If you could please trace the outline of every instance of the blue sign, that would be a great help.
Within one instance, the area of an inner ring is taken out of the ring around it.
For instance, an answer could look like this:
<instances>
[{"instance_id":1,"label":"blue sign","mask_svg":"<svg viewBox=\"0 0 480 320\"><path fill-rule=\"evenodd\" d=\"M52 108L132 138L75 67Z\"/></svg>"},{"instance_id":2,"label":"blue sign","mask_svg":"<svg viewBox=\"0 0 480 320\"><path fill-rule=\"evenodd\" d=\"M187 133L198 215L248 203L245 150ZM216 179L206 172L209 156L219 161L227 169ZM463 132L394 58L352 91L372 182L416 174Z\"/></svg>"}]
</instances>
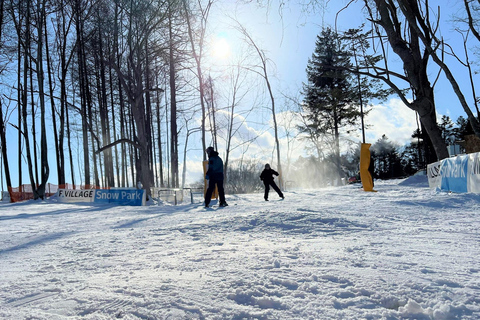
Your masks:
<instances>
[{"instance_id":1,"label":"blue sign","mask_svg":"<svg viewBox=\"0 0 480 320\"><path fill-rule=\"evenodd\" d=\"M95 193L94 202L97 203L112 203L118 205L123 205L140 206L145 205L145 196L146 198L145 190L141 189L97 189Z\"/></svg>"},{"instance_id":2,"label":"blue sign","mask_svg":"<svg viewBox=\"0 0 480 320\"><path fill-rule=\"evenodd\" d=\"M468 156L459 156L454 158L449 158L442 160L441 169L440 168L442 178L441 183L441 190L461 193L462 192L468 192L467 185Z\"/></svg>"}]
</instances>

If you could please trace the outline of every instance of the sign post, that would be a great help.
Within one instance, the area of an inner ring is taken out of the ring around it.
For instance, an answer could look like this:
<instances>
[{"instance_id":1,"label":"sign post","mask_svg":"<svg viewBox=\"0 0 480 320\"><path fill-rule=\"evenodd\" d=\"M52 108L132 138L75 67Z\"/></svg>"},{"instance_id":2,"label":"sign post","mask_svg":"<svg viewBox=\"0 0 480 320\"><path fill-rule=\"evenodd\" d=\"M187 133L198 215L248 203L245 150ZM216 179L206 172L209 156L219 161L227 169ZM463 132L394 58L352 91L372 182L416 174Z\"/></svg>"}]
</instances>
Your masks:
<instances>
[{"instance_id":1,"label":"sign post","mask_svg":"<svg viewBox=\"0 0 480 320\"><path fill-rule=\"evenodd\" d=\"M208 180L205 179L207 170L208 170L208 160L204 160L206 161L203 161L204 182L204 195L205 197L208 186ZM216 185L215 188L215 189L212 195L211 199L217 199L218 197L218 189Z\"/></svg>"},{"instance_id":2,"label":"sign post","mask_svg":"<svg viewBox=\"0 0 480 320\"><path fill-rule=\"evenodd\" d=\"M373 178L371 173L369 170L371 163L371 156L369 148L370 148L371 144L367 143L362 143L361 145L360 162L360 176L364 191L376 191L372 189L374 185L373 181Z\"/></svg>"}]
</instances>

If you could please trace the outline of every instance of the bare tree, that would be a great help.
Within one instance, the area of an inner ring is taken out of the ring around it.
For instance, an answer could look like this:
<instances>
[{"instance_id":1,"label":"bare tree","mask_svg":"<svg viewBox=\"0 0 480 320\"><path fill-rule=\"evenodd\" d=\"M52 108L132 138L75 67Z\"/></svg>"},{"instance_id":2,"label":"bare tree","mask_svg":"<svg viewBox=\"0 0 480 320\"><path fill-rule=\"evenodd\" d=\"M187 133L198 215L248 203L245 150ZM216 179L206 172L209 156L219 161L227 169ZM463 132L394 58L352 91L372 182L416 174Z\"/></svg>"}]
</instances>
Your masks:
<instances>
[{"instance_id":1,"label":"bare tree","mask_svg":"<svg viewBox=\"0 0 480 320\"><path fill-rule=\"evenodd\" d=\"M46 0L37 0L37 19L36 23L37 27L37 56L36 63L37 67L38 91L40 106L41 141L40 145L41 153L41 182L38 187L37 190L38 197L45 199L45 189L49 174L48 153L46 129L46 108L45 101L44 78L44 60L43 56L44 50L44 24L46 20Z\"/></svg>"},{"instance_id":2,"label":"bare tree","mask_svg":"<svg viewBox=\"0 0 480 320\"><path fill-rule=\"evenodd\" d=\"M2 101L0 98L0 133L1 149L4 169L6 181L6 185L9 192L11 191L12 185L11 181L9 165L7 153L6 131L5 124L4 126L3 112ZM1 5L0 3L0 6L3 5L3 0ZM1 21L0 24L1 26ZM1 36L0 39L1 41Z\"/></svg>"},{"instance_id":3,"label":"bare tree","mask_svg":"<svg viewBox=\"0 0 480 320\"><path fill-rule=\"evenodd\" d=\"M0 133L1 149L3 161L5 175L6 181L6 185L9 192L11 191L12 185L11 181L9 165L7 153L6 132L2 103L3 99L0 99ZM0 50L3 46L2 36L4 17L4 0L0 0ZM1 75L1 69L0 72Z\"/></svg>"},{"instance_id":4,"label":"bare tree","mask_svg":"<svg viewBox=\"0 0 480 320\"><path fill-rule=\"evenodd\" d=\"M199 87L199 95L202 112L201 124L202 130L202 146L204 151L203 155L203 159L206 160L206 151L205 120L207 116L205 105L204 78L202 66L202 61L207 23L210 11L211 8L214 2L213 0L207 0L206 4L203 4L201 0L197 0L199 24L194 28L193 21L192 10L188 5L188 1L183 0L189 38L191 45L192 54L195 61L196 69L196 75L198 79Z\"/></svg>"},{"instance_id":5,"label":"bare tree","mask_svg":"<svg viewBox=\"0 0 480 320\"><path fill-rule=\"evenodd\" d=\"M427 68L432 55L432 50L423 50L422 38L426 37L431 41L434 28L428 31L424 29L425 24L416 25L414 21L404 15L405 7L424 13L423 17L427 22L430 18L429 9L420 10L418 2L401 0L395 1L376 0L372 1L364 0L365 7L373 24L373 32L379 40L379 46L383 53L383 66L379 64L380 60L368 60L369 55L363 55L363 60L360 67L352 68L352 72L370 76L383 81L395 91L406 106L418 113L420 120L434 147L437 159L442 159L448 157L448 152L436 122L436 113L433 86L430 81ZM388 41L392 49L402 61L403 73L391 70L388 64L384 39ZM405 82L412 91L414 96L413 101L409 101L403 89L397 86L397 80ZM366 48L358 48L357 53L366 52Z\"/></svg>"},{"instance_id":6,"label":"bare tree","mask_svg":"<svg viewBox=\"0 0 480 320\"><path fill-rule=\"evenodd\" d=\"M178 157L178 139L177 116L177 66L178 64L176 55L177 53L177 45L174 39L175 35L173 27L174 14L172 6L169 6L168 21L169 49L169 56L168 60L169 68L170 101L170 153L171 185L174 188L179 186Z\"/></svg>"},{"instance_id":7,"label":"bare tree","mask_svg":"<svg viewBox=\"0 0 480 320\"><path fill-rule=\"evenodd\" d=\"M237 30L245 37L245 41L251 46L258 55L258 57L260 60L260 64L249 68L249 69L257 74L262 77L265 82L268 92L271 104L270 104L272 115L276 149L277 159L277 169L280 175L279 178L279 185L282 186L283 182L281 160L280 144L279 140L275 106L275 100L272 87L270 81L268 69L269 60L266 55L266 53L262 50L260 48L253 39L244 26L237 22Z\"/></svg>"},{"instance_id":8,"label":"bare tree","mask_svg":"<svg viewBox=\"0 0 480 320\"><path fill-rule=\"evenodd\" d=\"M287 161L286 166L283 167L284 177L288 177L292 161L292 157L294 156L298 149L299 145L295 146L295 141L299 140L300 134L299 135L298 125L301 117L298 109L301 106L300 97L293 96L289 96L285 94L283 95L284 101L284 107L280 116L279 126L284 132L284 136L286 140L287 144L286 157Z\"/></svg>"},{"instance_id":9,"label":"bare tree","mask_svg":"<svg viewBox=\"0 0 480 320\"><path fill-rule=\"evenodd\" d=\"M101 13L106 10L99 5L95 9L96 26L94 42L94 54L96 69L98 109L100 117L100 138L98 144L107 145L111 143L111 132L110 125L107 86L107 66L108 60L105 54L106 48L104 47L109 46L109 35L110 33L107 26L111 23ZM104 167L103 182L106 187L115 187L114 173L113 154L112 149L107 149L103 154L103 164L100 168ZM113 108L113 104L109 107Z\"/></svg>"},{"instance_id":10,"label":"bare tree","mask_svg":"<svg viewBox=\"0 0 480 320\"><path fill-rule=\"evenodd\" d=\"M472 33L475 39L480 43L480 35L479 28L478 24L480 20L478 13L480 9L480 2L473 0L464 0L464 5L466 10L468 30ZM469 33L468 31L466 35L463 32L459 30L463 37L464 41L464 49L466 61L464 63L468 69L474 102L476 108L477 114L477 118L480 119L479 99L476 95L475 90L475 84L474 86L472 67L469 58L467 46L467 41Z\"/></svg>"},{"instance_id":11,"label":"bare tree","mask_svg":"<svg viewBox=\"0 0 480 320\"><path fill-rule=\"evenodd\" d=\"M150 149L151 133L149 129L151 124L148 121L147 110L145 102L145 94L152 91L164 91L159 88L150 88L146 87L144 78L146 73L145 43L154 32L152 32L166 20L167 13L160 7L155 7L139 16L135 15L141 10L146 10L145 4L138 3L136 8L132 2L128 16L129 24L127 41L128 51L128 68L126 72L122 71L121 66L117 65L113 66L116 71L123 89L127 96L135 125L135 139L130 141L124 140L116 141L98 151L105 150L106 147L110 147L120 142L126 142L133 146L138 153L138 157L135 162L135 168L137 173L138 179L147 191L147 195L151 195L151 188L153 185L153 175L151 171L150 160Z\"/></svg>"},{"instance_id":12,"label":"bare tree","mask_svg":"<svg viewBox=\"0 0 480 320\"><path fill-rule=\"evenodd\" d=\"M226 145L224 167L225 180L229 181L229 171L230 155L234 150L242 145L252 143L257 137L242 136L240 129L244 126L250 113L255 109L255 103L241 112L240 107L246 96L254 92L255 81L249 82L247 76L246 70L243 66L247 59L247 57L240 57L238 61L229 68L229 74L228 78L229 84L226 85L227 90L226 95L227 106L224 110L226 118L226 125L221 125L221 127L225 128L224 137L226 140ZM234 144L233 143L235 136L242 142Z\"/></svg>"},{"instance_id":13,"label":"bare tree","mask_svg":"<svg viewBox=\"0 0 480 320\"><path fill-rule=\"evenodd\" d=\"M425 5L423 8L417 1L397 0L400 9L411 27L415 31L425 47L425 49L431 56L433 60L441 69L450 83L461 104L476 135L480 138L480 124L478 120L473 114L456 79L453 75L449 67L442 58L444 45L443 40L438 37L436 33L436 26L432 25L429 13L429 2L425 0ZM436 51L441 51L439 56ZM466 3L466 8L468 8L468 3Z\"/></svg>"},{"instance_id":14,"label":"bare tree","mask_svg":"<svg viewBox=\"0 0 480 320\"><path fill-rule=\"evenodd\" d=\"M192 114L190 117L186 118L184 113L184 119L186 132L185 139L183 155L183 166L182 177L181 188L185 187L186 174L187 166L187 153L189 141L189 137L193 134L201 131L201 127L197 127L189 128L189 123L191 123L195 114Z\"/></svg>"},{"instance_id":15,"label":"bare tree","mask_svg":"<svg viewBox=\"0 0 480 320\"><path fill-rule=\"evenodd\" d=\"M21 117L18 119L22 121L22 126L18 126L21 133L22 132L25 143L28 171L31 187L36 200L39 196L37 192L36 183L39 179L35 179L32 161L31 148L29 133L27 129L29 127L28 122L28 114L27 110L28 104L28 84L30 81L30 89L33 93L33 83L31 75L31 69L32 49L32 34L31 23L32 15L31 2L29 1L24 9L25 19L25 25L23 49L24 58L23 63L23 85L21 105ZM17 29L18 38L22 40L22 32L19 25ZM35 137L35 127L32 125L32 136ZM34 146L33 150L36 151L34 142ZM36 122L33 120L32 124ZM34 119L33 114L32 117Z\"/></svg>"},{"instance_id":16,"label":"bare tree","mask_svg":"<svg viewBox=\"0 0 480 320\"><path fill-rule=\"evenodd\" d=\"M83 153L84 182L86 189L91 187L90 165L88 139L88 127L89 127L87 115L88 115L87 105L89 92L88 91L86 61L84 45L85 46L84 18L85 16L80 0L75 0L73 4L73 13L75 22L76 36L76 49L79 85L81 105L80 112L82 123Z\"/></svg>"}]
</instances>

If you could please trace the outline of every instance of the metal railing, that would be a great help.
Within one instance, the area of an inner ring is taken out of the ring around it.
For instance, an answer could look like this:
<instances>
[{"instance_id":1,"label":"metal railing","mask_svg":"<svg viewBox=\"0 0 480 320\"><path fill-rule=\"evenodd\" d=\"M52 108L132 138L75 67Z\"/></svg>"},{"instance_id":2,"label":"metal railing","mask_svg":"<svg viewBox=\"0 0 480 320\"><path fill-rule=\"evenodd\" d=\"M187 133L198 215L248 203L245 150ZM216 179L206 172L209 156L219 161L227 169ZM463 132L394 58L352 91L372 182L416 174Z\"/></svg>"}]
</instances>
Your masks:
<instances>
[{"instance_id":1,"label":"metal railing","mask_svg":"<svg viewBox=\"0 0 480 320\"><path fill-rule=\"evenodd\" d=\"M159 189L157 192L158 199L161 199L168 202L173 202L175 206L176 205L181 202L183 202L184 196L184 191L189 191L191 204L195 203L194 202L194 195L197 194L202 194L203 196L203 188L162 188L164 189ZM163 192L163 196L162 198L162 194Z\"/></svg>"}]
</instances>

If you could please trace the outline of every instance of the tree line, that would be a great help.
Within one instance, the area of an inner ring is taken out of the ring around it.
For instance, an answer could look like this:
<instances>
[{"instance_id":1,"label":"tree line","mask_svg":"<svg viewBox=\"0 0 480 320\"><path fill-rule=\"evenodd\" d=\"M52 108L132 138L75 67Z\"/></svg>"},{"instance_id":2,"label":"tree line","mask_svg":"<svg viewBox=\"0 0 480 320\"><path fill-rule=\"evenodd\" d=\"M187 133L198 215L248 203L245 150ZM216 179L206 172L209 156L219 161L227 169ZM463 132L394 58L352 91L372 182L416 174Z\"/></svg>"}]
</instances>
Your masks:
<instances>
[{"instance_id":1,"label":"tree line","mask_svg":"<svg viewBox=\"0 0 480 320\"><path fill-rule=\"evenodd\" d=\"M328 165L316 168L323 173L333 171L339 176L345 174L340 151L341 137L348 134L368 112L370 104L395 93L410 108L418 114L426 162L448 157L447 145L437 122L434 92L435 80L441 73L447 78L465 112L467 124L475 135L480 136L478 99L475 94L474 72L466 43L478 41L479 2L465 0L458 24L465 27L458 32L464 37L465 49L462 58L438 35L438 7L432 8L429 1L385 0L350 1L346 7L353 3L362 3L367 24L342 32L326 27L319 36L316 49L307 67L307 82L297 105L299 118L298 134L291 136L288 127L283 128L284 137L280 137L278 127L278 95L272 87L268 56L243 25L236 23L236 28L249 48L252 59L231 68L228 103L220 110L216 81L204 67L207 30L214 0L0 0L0 74L1 78L0 131L6 185L12 188L7 139L16 139L19 185L23 184L22 173L25 169L36 198L45 197L45 185L54 171L61 186L68 181L76 185L78 175L86 187L126 187L141 183L150 194L152 187L179 187L185 182L185 172L179 172L183 144L184 164L190 135L200 133L202 151L211 143L217 150L220 138L226 147L225 174L229 174L230 153L236 148L246 149L258 137L242 136L243 145L232 145L232 136L238 135L244 120L236 115L246 91L260 83L265 90L274 125L276 166L278 171L293 172L289 146L292 141L302 137L309 140L319 162L328 161ZM459 59L470 76L473 105L469 105L465 96L466 88L461 88L445 58L446 54ZM394 69L389 59L390 50L400 62L400 69ZM256 75L259 83L245 81L245 72ZM54 164L49 162L48 150L55 150ZM281 151L280 138L287 141L287 149ZM251 165L246 161L240 161L238 168ZM430 74L432 64L436 66L438 74ZM232 188L246 189L232 181ZM232 177L240 175L232 165Z\"/></svg>"},{"instance_id":2,"label":"tree line","mask_svg":"<svg viewBox=\"0 0 480 320\"><path fill-rule=\"evenodd\" d=\"M109 187L133 185L140 180L148 191L153 184L153 177L157 177L163 186L163 162L154 159L162 159L166 150L159 139L167 133L154 134L153 130L170 128L171 142L178 136L176 108L177 101L173 98L169 104L173 121L164 127L158 124L166 118L166 110L161 105L166 84L164 70L169 63L180 67L181 62L177 59L187 40L177 36L175 30L179 25L181 2L141 1L40 0L36 1L14 0L2 0L2 65L3 93L9 100L2 99L2 118L18 131L18 166L19 184L22 185L22 171L26 169L36 198L44 198L45 185L50 175L50 167L57 175L59 185L64 185L67 179L76 184L75 170L82 170L84 188L95 186ZM175 145L170 145L171 169L170 184L178 186L178 154ZM8 158L4 155L7 186L11 187ZM48 162L48 149L55 150L55 166ZM80 138L80 152L74 152L73 136ZM47 128L52 131L54 139L47 139ZM2 151L7 154L6 144L2 144ZM22 158L25 153L27 165L23 165ZM49 111L50 119L46 119L48 105ZM4 136L6 123L1 127ZM71 176L67 177L67 165ZM42 154L38 158L37 149ZM82 154L82 159L74 159Z\"/></svg>"},{"instance_id":3,"label":"tree line","mask_svg":"<svg viewBox=\"0 0 480 320\"><path fill-rule=\"evenodd\" d=\"M360 147L358 143L354 143L348 151L340 154L338 161L341 173L339 176L337 169L337 160L334 153L318 158L313 151L311 156L300 155L288 164L290 178L286 178L284 185L285 190L295 187L308 188L319 188L327 186L342 185L348 183L355 183L360 181L359 169L360 157ZM371 150L371 156L374 164L373 179L385 179L404 178L424 170L429 162L427 154L429 149L423 140L420 127L412 132L410 142L405 145L401 145L391 140L385 135L372 143ZM229 191L233 193L251 193L263 190L263 185L258 177L263 169L263 164L253 160L246 161L234 161L231 165L230 172ZM474 134L466 119L461 116L454 122L450 117L444 115L438 123L439 129L446 144L452 147L452 151L464 154L465 150L459 143L464 142L464 136ZM202 186L203 181L198 181L196 186Z\"/></svg>"},{"instance_id":4,"label":"tree line","mask_svg":"<svg viewBox=\"0 0 480 320\"><path fill-rule=\"evenodd\" d=\"M57 174L59 186L69 181L74 184L82 183L85 187L123 187L135 185L140 182L149 194L152 187L180 187L184 182L186 176L178 171L181 153L179 137L184 134L187 148L189 135L200 132L203 151L211 143L217 148L217 127L221 125L228 128L228 134L233 135L238 128L238 121L233 117L236 101L229 103L231 118L227 123L216 123L216 96L214 80L204 71L205 41L209 16L214 1L158 0L0 0L1 11L0 26L2 96L0 100L2 151L7 187L12 187L8 153L6 141L14 135L7 131L17 130L17 149L19 186L23 184L22 173L26 169L36 199L45 196L45 185L53 171ZM49 163L48 150L55 150L55 163ZM233 87L237 95L240 89Z\"/></svg>"}]
</instances>

